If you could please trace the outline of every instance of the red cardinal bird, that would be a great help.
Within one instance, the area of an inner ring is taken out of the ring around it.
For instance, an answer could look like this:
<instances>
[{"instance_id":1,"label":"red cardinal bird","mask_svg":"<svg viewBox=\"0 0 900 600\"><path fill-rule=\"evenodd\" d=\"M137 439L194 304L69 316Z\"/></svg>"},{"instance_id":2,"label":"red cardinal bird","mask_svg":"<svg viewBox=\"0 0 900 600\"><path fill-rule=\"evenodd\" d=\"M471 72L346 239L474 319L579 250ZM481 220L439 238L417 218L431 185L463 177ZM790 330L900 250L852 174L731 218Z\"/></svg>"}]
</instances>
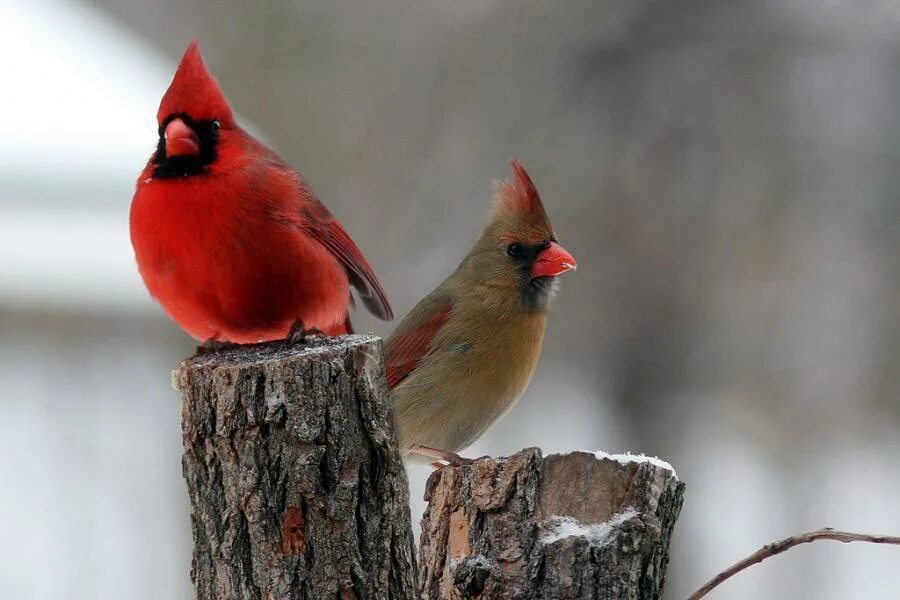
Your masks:
<instances>
[{"instance_id":1,"label":"red cardinal bird","mask_svg":"<svg viewBox=\"0 0 900 600\"><path fill-rule=\"evenodd\" d=\"M181 327L198 340L249 343L284 338L298 325L301 331L318 330L330 336L351 332L348 310L351 303L350 284L354 287L367 308L379 319L393 319L390 304L369 263L354 242L299 175L270 150L239 127L225 97L205 65L196 41L186 50L172 82L161 101L157 117L159 125L158 146L138 180L130 215L131 237L141 275L150 292Z\"/></svg>"},{"instance_id":2,"label":"red cardinal bird","mask_svg":"<svg viewBox=\"0 0 900 600\"><path fill-rule=\"evenodd\" d=\"M557 286L557 276L577 266L573 257L560 246L534 184L520 164L513 159L514 181L500 184L495 210L479 241L454 272L409 313L388 340L386 364L388 383L392 391L401 449L416 462L424 458L445 460L452 463L463 461L455 452L471 444L515 403L527 387L537 365L549 307Z\"/></svg>"}]
</instances>

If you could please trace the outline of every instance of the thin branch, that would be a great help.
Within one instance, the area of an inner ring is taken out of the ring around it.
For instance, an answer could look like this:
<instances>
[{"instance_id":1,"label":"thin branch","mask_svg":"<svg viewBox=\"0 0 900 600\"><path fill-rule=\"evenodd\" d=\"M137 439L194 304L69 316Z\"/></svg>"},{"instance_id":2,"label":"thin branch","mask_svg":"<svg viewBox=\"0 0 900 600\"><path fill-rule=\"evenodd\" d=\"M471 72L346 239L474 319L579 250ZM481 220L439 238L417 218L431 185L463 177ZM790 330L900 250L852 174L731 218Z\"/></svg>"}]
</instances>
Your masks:
<instances>
[{"instance_id":1,"label":"thin branch","mask_svg":"<svg viewBox=\"0 0 900 600\"><path fill-rule=\"evenodd\" d=\"M799 534L768 544L749 556L731 566L714 577L690 596L687 600L698 600L702 598L724 581L747 568L766 559L786 551L798 545L819 540L830 540L844 543L855 542L866 542L870 543L900 545L900 537L894 536L860 534L835 530L831 528L824 528L819 530Z\"/></svg>"}]
</instances>

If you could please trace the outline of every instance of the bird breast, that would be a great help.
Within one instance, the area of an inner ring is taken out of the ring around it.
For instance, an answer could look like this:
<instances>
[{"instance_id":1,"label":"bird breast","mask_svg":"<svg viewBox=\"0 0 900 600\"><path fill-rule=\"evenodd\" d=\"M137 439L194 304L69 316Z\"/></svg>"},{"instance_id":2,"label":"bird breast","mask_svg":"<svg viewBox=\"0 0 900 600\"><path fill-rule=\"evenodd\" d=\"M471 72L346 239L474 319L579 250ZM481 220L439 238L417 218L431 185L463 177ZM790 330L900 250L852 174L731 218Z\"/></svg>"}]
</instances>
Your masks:
<instances>
[{"instance_id":1,"label":"bird breast","mask_svg":"<svg viewBox=\"0 0 900 600\"><path fill-rule=\"evenodd\" d=\"M486 320L475 325L466 319L453 318L441 333L443 343L422 362L413 374L393 391L401 445L405 449L414 443L449 451L458 451L471 444L512 407L525 390L537 366L547 315L539 314L524 314L512 319ZM460 326L467 321L469 326Z\"/></svg>"}]
</instances>

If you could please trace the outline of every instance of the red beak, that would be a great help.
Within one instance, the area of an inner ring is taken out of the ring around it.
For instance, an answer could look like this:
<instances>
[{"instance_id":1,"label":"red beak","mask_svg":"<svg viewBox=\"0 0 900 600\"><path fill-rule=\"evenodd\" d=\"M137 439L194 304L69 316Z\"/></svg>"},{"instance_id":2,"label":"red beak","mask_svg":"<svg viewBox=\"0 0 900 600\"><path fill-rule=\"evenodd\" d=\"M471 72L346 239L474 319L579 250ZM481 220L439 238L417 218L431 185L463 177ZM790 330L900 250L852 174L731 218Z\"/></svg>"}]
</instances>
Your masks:
<instances>
[{"instance_id":1,"label":"red beak","mask_svg":"<svg viewBox=\"0 0 900 600\"><path fill-rule=\"evenodd\" d=\"M184 156L198 156L200 153L200 142L195 132L186 124L181 119L177 118L169 122L165 129L165 145L167 157Z\"/></svg>"},{"instance_id":2,"label":"red beak","mask_svg":"<svg viewBox=\"0 0 900 600\"><path fill-rule=\"evenodd\" d=\"M555 276L567 271L576 269L577 263L570 253L557 243L551 242L549 246L537 255L531 269L532 278Z\"/></svg>"}]
</instances>

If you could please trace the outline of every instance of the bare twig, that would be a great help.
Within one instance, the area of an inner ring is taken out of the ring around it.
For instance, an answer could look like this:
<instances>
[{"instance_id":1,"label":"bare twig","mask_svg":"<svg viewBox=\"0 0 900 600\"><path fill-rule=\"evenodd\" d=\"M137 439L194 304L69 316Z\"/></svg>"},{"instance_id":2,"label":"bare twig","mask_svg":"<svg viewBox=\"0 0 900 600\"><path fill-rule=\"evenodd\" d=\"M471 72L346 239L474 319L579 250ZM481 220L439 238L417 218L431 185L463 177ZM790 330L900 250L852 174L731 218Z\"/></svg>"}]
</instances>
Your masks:
<instances>
[{"instance_id":1,"label":"bare twig","mask_svg":"<svg viewBox=\"0 0 900 600\"><path fill-rule=\"evenodd\" d=\"M698 600L702 598L724 581L747 568L766 559L786 551L798 545L819 540L830 540L844 543L855 542L866 542L880 544L900 545L900 537L892 536L862 534L835 530L831 528L824 528L819 530L799 534L768 544L749 556L734 564L714 577L690 596L687 600Z\"/></svg>"}]
</instances>

